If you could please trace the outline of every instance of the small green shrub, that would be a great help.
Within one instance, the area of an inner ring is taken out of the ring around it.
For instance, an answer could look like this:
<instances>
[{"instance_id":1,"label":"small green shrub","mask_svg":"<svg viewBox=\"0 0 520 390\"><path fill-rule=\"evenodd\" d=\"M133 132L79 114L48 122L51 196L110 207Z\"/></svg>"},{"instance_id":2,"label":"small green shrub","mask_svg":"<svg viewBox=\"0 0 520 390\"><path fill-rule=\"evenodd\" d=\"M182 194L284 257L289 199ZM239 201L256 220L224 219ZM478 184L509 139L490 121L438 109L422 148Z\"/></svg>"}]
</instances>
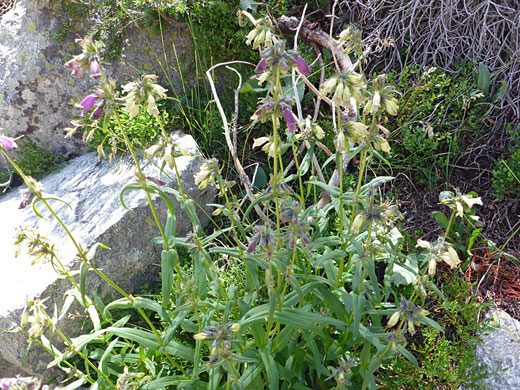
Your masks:
<instances>
[{"instance_id":1,"label":"small green shrub","mask_svg":"<svg viewBox=\"0 0 520 390\"><path fill-rule=\"evenodd\" d=\"M448 74L433 68L425 72L418 67L405 67L399 78L397 74L393 74L388 77L394 81L402 93L399 103L400 110L391 127L394 140L393 151L390 161L396 170L407 172L418 184L429 185L432 190L441 178L448 180L451 171L450 164L454 164L464 151L467 135L475 134L488 108L483 104L485 98L477 89L473 76L473 71L470 65L460 66L457 74Z\"/></svg>"},{"instance_id":2,"label":"small green shrub","mask_svg":"<svg viewBox=\"0 0 520 390\"><path fill-rule=\"evenodd\" d=\"M502 158L496 161L493 173L493 187L496 195L500 200L509 199L520 199L520 127L514 128L510 125L508 130L515 145L510 147L511 156L507 158L502 157Z\"/></svg>"},{"instance_id":3,"label":"small green shrub","mask_svg":"<svg viewBox=\"0 0 520 390\"><path fill-rule=\"evenodd\" d=\"M143 149L160 138L161 132L157 119L145 110L141 110L135 118L131 118L127 111L120 108L118 111L121 122L124 127L133 147L139 149ZM105 125L98 126L89 140L89 146L90 150L95 150L102 146L105 151L115 147L116 151L126 151L125 142L120 132L115 117L109 117ZM170 120L170 116L167 110L161 110L162 122L169 126ZM164 106L160 102L159 107Z\"/></svg>"},{"instance_id":4,"label":"small green shrub","mask_svg":"<svg viewBox=\"0 0 520 390\"><path fill-rule=\"evenodd\" d=\"M447 301L431 294L425 307L444 329L444 334L433 328L421 328L420 332L410 341L408 348L417 358L420 365L416 366L401 356L396 356L381 372L380 378L385 385L384 389L410 389L433 390L459 389L462 384L466 388L477 389L486 388L477 382L482 379L488 377L489 373L485 367L478 367L478 362L475 357L476 344L481 341L476 335L480 332L484 332L488 329L485 324L478 323L479 313L485 311L489 304L480 303L472 293L472 285L456 273L452 275L444 275L438 279Z\"/></svg>"},{"instance_id":5,"label":"small green shrub","mask_svg":"<svg viewBox=\"0 0 520 390\"><path fill-rule=\"evenodd\" d=\"M17 141L19 148L15 160L15 161L26 174L35 178L40 178L46 174L55 170L64 162L64 157L54 153L37 138L32 139L26 138ZM13 178L10 186L15 186L21 184L22 180L14 170L10 169L0 170L0 183L4 183L8 181L11 174Z\"/></svg>"}]
</instances>

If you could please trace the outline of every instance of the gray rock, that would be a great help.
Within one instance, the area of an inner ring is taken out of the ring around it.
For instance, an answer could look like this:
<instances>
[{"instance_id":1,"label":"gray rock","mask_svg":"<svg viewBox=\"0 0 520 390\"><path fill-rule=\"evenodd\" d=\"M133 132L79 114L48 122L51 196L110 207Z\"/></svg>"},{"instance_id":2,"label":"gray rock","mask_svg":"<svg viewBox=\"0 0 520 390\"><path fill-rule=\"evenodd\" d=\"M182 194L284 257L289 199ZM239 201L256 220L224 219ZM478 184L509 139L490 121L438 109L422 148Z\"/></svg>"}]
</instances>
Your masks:
<instances>
[{"instance_id":1,"label":"gray rock","mask_svg":"<svg viewBox=\"0 0 520 390\"><path fill-rule=\"evenodd\" d=\"M0 389L4 390L5 389L19 389L36 390L40 389L40 382L38 378L30 377L24 377L18 376L16 377L4 378L0 378ZM44 386L45 389L48 389L48 386Z\"/></svg>"},{"instance_id":2,"label":"gray rock","mask_svg":"<svg viewBox=\"0 0 520 390\"><path fill-rule=\"evenodd\" d=\"M81 135L65 140L63 129L70 126L70 122L74 115L79 115L80 111L68 103L73 99L80 101L95 83L86 76L80 79L75 78L63 67L68 55L78 54L79 50L74 41L78 35L83 35L99 15L75 20L72 31L63 35L61 29L72 17L66 13L64 2L43 0L17 0L9 11L0 16L0 119L6 135L15 136L22 134L31 138L38 138L55 152L67 155L79 155L86 152L86 146L81 140ZM160 76L160 82L169 89L180 84L179 63L185 73L193 58L193 45L189 31L180 24L174 25L163 23L164 45L166 56L163 52L163 39L145 27L138 28L133 24L125 29L126 37L122 44L123 61L106 66L107 74L121 81L137 77L134 67L145 74L153 73ZM178 57L174 53L174 44ZM61 33L63 38L57 38Z\"/></svg>"},{"instance_id":3,"label":"gray rock","mask_svg":"<svg viewBox=\"0 0 520 390\"><path fill-rule=\"evenodd\" d=\"M79 242L87 249L99 241L112 249L98 248L93 262L121 288L130 293L134 292L141 286L158 277L161 247L150 242L153 237L159 236L159 231L155 225L143 191L127 191L124 196L125 203L131 210L125 209L120 202L120 193L124 185L134 181L135 168L129 156L110 163L106 160L98 161L96 153L89 153L73 160L60 171L52 173L41 181L46 194L64 199L71 207L57 201L50 201L55 210ZM0 260L0 362L4 360L19 366L27 346L27 337L21 332L14 333L4 332L19 322L26 298L41 297L50 297L46 304L48 312L52 314L54 303L60 308L63 303L65 291L71 287L69 282L59 278L50 263L39 263L34 266L30 265L33 259L23 251L15 258L14 238L16 226L28 226L36 230L56 244L56 251L62 263L73 270L78 269L75 247L63 230L42 204L35 205L45 218L38 218L30 207L19 210L22 189L18 188L0 198L0 246L2 253ZM216 192L213 187L201 192L194 183L193 175L199 171L203 158L190 156L176 158L183 187L196 203L203 206L213 201ZM33 347L24 361L23 371L31 375L44 374L51 355ZM182 236L193 229L191 223L174 201L177 218L177 236ZM64 318L58 326L71 338L81 332L81 321ZM118 297L95 274L88 273L87 289L92 292L102 286L103 292ZM159 176L159 170L153 165L143 161L143 173L176 186L165 176ZM164 223L167 209L160 197L154 197L154 203L157 207L160 220ZM191 136L183 135L178 143L187 150L197 148ZM199 217L203 225L209 220L199 211ZM0 369L0 378L4 375ZM172 178L175 174L168 172Z\"/></svg>"},{"instance_id":4,"label":"gray rock","mask_svg":"<svg viewBox=\"0 0 520 390\"><path fill-rule=\"evenodd\" d=\"M480 363L487 365L490 372L498 371L494 375L482 382L493 390L520 390L520 322L514 319L505 312L498 310L490 312L487 317L490 320L489 325L498 329L481 336L483 343L477 344L476 352L476 356Z\"/></svg>"}]
</instances>

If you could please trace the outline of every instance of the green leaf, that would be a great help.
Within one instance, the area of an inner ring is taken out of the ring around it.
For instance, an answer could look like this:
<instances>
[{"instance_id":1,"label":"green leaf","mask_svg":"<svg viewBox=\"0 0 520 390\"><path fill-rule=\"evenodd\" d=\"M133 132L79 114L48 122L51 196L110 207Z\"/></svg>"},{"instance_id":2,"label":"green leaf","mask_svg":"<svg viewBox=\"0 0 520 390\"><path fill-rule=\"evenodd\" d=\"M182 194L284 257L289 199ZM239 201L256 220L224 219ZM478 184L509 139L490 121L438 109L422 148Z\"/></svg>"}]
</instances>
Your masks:
<instances>
[{"instance_id":1,"label":"green leaf","mask_svg":"<svg viewBox=\"0 0 520 390\"><path fill-rule=\"evenodd\" d=\"M504 79L501 83L501 85L499 91L497 91L493 97L493 101L496 102L496 101L504 99L507 93L508 87L507 83Z\"/></svg>"},{"instance_id":2,"label":"green leaf","mask_svg":"<svg viewBox=\"0 0 520 390\"><path fill-rule=\"evenodd\" d=\"M413 354L411 353L401 345L397 345L397 351L413 364L416 366L420 365L419 364L417 360Z\"/></svg>"},{"instance_id":3,"label":"green leaf","mask_svg":"<svg viewBox=\"0 0 520 390\"><path fill-rule=\"evenodd\" d=\"M361 194L362 196L366 195L366 194L370 188L376 188L383 184L388 182L394 179L394 177L388 176L381 176L373 179L368 183L362 186L361 189Z\"/></svg>"},{"instance_id":4,"label":"green leaf","mask_svg":"<svg viewBox=\"0 0 520 390\"><path fill-rule=\"evenodd\" d=\"M148 298L142 297L135 297L132 307L144 309L153 311L159 314L163 320L170 324L171 320L167 313L158 302L152 300Z\"/></svg>"},{"instance_id":5,"label":"green leaf","mask_svg":"<svg viewBox=\"0 0 520 390\"><path fill-rule=\"evenodd\" d=\"M418 275L418 270L417 257L414 255L410 255L405 261L404 263L400 263L395 262L392 269L392 273L391 277L394 284L397 285L408 285L413 283L417 279Z\"/></svg>"},{"instance_id":6,"label":"green leaf","mask_svg":"<svg viewBox=\"0 0 520 390\"><path fill-rule=\"evenodd\" d=\"M277 366L273 357L270 351L267 347L265 347L258 350L258 352L261 358L263 363L266 370L267 377L269 381L269 390L275 390L279 389L279 376Z\"/></svg>"},{"instance_id":7,"label":"green leaf","mask_svg":"<svg viewBox=\"0 0 520 390\"><path fill-rule=\"evenodd\" d=\"M193 351L173 341L166 345L160 348L160 346L156 336L150 332L133 328L117 328L111 327L106 329L107 333L131 340L139 344L140 346L145 347L153 351L159 350L192 362L193 360Z\"/></svg>"},{"instance_id":8,"label":"green leaf","mask_svg":"<svg viewBox=\"0 0 520 390\"><path fill-rule=\"evenodd\" d=\"M257 163L256 168L253 177L253 187L257 188L258 189L262 189L266 187L268 182L268 179L266 174L264 170L259 163L258 165Z\"/></svg>"},{"instance_id":9,"label":"green leaf","mask_svg":"<svg viewBox=\"0 0 520 390\"><path fill-rule=\"evenodd\" d=\"M246 370L241 376L239 380L239 384L245 388L247 389L253 387L250 387L251 382L255 380L261 373L263 369L263 364L258 364L256 365L250 365Z\"/></svg>"},{"instance_id":10,"label":"green leaf","mask_svg":"<svg viewBox=\"0 0 520 390\"><path fill-rule=\"evenodd\" d=\"M171 249L167 251L163 250L161 254L161 281L162 301L161 306L165 309L169 307L170 303L170 298L172 289L174 272L174 268L178 260L178 255L176 249Z\"/></svg>"},{"instance_id":11,"label":"green leaf","mask_svg":"<svg viewBox=\"0 0 520 390\"><path fill-rule=\"evenodd\" d=\"M96 330L96 331L101 329L101 326L99 317L97 309L93 304L89 304L87 310L92 322L94 330Z\"/></svg>"},{"instance_id":12,"label":"green leaf","mask_svg":"<svg viewBox=\"0 0 520 390\"><path fill-rule=\"evenodd\" d=\"M81 378L71 383L65 387L61 388L63 390L74 390L78 388L86 382L86 378Z\"/></svg>"},{"instance_id":13,"label":"green leaf","mask_svg":"<svg viewBox=\"0 0 520 390\"><path fill-rule=\"evenodd\" d=\"M445 229L447 228L449 222L447 216L446 218L445 214L440 211L434 211L431 216L439 225Z\"/></svg>"},{"instance_id":14,"label":"green leaf","mask_svg":"<svg viewBox=\"0 0 520 390\"><path fill-rule=\"evenodd\" d=\"M145 390L154 390L164 388L168 388L168 386L176 386L183 382L184 382L188 379L184 376L178 375L176 376L167 376L156 379L144 384L145 385L140 386L140 389Z\"/></svg>"},{"instance_id":15,"label":"green leaf","mask_svg":"<svg viewBox=\"0 0 520 390\"><path fill-rule=\"evenodd\" d=\"M90 267L88 263L86 262L82 262L80 269L80 289L81 297L85 308L86 302L85 294L86 280L87 274Z\"/></svg>"},{"instance_id":16,"label":"green leaf","mask_svg":"<svg viewBox=\"0 0 520 390\"><path fill-rule=\"evenodd\" d=\"M176 236L176 218L174 214L170 214L172 215L168 215L165 227L165 234L168 241L171 239L169 238L175 238Z\"/></svg>"},{"instance_id":17,"label":"green leaf","mask_svg":"<svg viewBox=\"0 0 520 390\"><path fill-rule=\"evenodd\" d=\"M255 13L257 12L257 8L258 2L251 0L240 0L240 9L246 11L251 10Z\"/></svg>"},{"instance_id":18,"label":"green leaf","mask_svg":"<svg viewBox=\"0 0 520 390\"><path fill-rule=\"evenodd\" d=\"M315 185L321 188L334 197L338 197L339 195L339 188L336 186L331 186L320 181L311 180L306 182L306 184L310 184Z\"/></svg>"},{"instance_id":19,"label":"green leaf","mask_svg":"<svg viewBox=\"0 0 520 390\"><path fill-rule=\"evenodd\" d=\"M324 287L319 289L319 292L322 296L324 304L325 302L329 306L339 319L346 322L348 319L348 315L343 304L341 302L329 289Z\"/></svg>"},{"instance_id":20,"label":"green leaf","mask_svg":"<svg viewBox=\"0 0 520 390\"><path fill-rule=\"evenodd\" d=\"M107 348L104 352L102 356L98 365L98 369L104 374L107 375L109 374L108 369L108 362L112 351L116 345L118 341L118 337L109 344Z\"/></svg>"},{"instance_id":21,"label":"green leaf","mask_svg":"<svg viewBox=\"0 0 520 390\"><path fill-rule=\"evenodd\" d=\"M284 92L283 96L288 99L293 100L295 96L292 79L292 73L289 73L281 77L283 86L283 92ZM301 102L304 96L305 86L304 82L300 79L296 86L298 94L299 101Z\"/></svg>"},{"instance_id":22,"label":"green leaf","mask_svg":"<svg viewBox=\"0 0 520 390\"><path fill-rule=\"evenodd\" d=\"M480 62L479 64L478 71L478 76L477 87L487 96L489 92L490 86L490 74L489 70L484 63Z\"/></svg>"},{"instance_id":23,"label":"green leaf","mask_svg":"<svg viewBox=\"0 0 520 390\"><path fill-rule=\"evenodd\" d=\"M434 328L439 331L439 332L444 333L444 330L437 322L430 318L425 316L423 316L419 318L419 322L426 325Z\"/></svg>"}]
</instances>

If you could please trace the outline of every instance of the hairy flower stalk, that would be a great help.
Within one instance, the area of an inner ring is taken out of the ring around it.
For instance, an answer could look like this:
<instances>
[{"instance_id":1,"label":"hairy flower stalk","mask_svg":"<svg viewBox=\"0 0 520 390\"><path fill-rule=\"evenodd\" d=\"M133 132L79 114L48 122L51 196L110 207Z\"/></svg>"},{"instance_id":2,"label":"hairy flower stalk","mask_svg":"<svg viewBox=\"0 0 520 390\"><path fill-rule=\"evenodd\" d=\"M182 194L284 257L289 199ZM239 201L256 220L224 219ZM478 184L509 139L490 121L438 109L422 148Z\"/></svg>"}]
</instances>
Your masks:
<instances>
[{"instance_id":1,"label":"hairy flower stalk","mask_svg":"<svg viewBox=\"0 0 520 390\"><path fill-rule=\"evenodd\" d=\"M232 353L231 350L231 333L237 333L240 329L240 324L229 322L230 323L214 326L210 326L204 329L204 331L193 336L194 340L205 340L209 339L213 341L211 345L208 366L214 366L218 364L221 364L230 359Z\"/></svg>"},{"instance_id":2,"label":"hairy flower stalk","mask_svg":"<svg viewBox=\"0 0 520 390\"><path fill-rule=\"evenodd\" d=\"M390 328L394 327L400 319L406 322L408 326L408 331L411 335L415 334L415 326L419 324L424 317L429 314L429 312L415 305L413 302L409 301L402 297L400 306L397 310L390 318L387 325L389 329Z\"/></svg>"}]
</instances>

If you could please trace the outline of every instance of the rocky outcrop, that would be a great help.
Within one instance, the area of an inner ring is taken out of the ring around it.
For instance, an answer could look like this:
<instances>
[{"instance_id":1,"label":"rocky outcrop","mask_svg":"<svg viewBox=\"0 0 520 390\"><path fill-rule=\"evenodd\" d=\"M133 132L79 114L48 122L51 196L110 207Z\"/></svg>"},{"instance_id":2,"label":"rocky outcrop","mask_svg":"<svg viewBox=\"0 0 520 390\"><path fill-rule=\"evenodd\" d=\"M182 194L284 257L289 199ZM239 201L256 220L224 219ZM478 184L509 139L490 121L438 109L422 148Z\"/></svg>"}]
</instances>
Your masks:
<instances>
[{"instance_id":1,"label":"rocky outcrop","mask_svg":"<svg viewBox=\"0 0 520 390\"><path fill-rule=\"evenodd\" d=\"M68 55L80 53L73 40L88 30L96 15L75 20L73 32L62 30L72 18L65 8L65 1L17 0L12 5L11 9L0 16L0 124L7 136L16 136L22 134L31 138L37 137L55 152L66 155L78 155L86 152L86 146L79 136L71 139L64 139L63 129L69 126L72 118L80 112L70 104L71 99L79 101L86 95L93 84L87 77L75 79L62 67ZM188 31L180 24L163 23L163 38L149 29L131 23L125 30L125 38L122 43L122 60L106 67L107 73L121 82L128 78L136 79L137 69L143 73L159 74L161 83L170 89L179 84L178 63L186 71L193 58L193 45Z\"/></svg>"},{"instance_id":2,"label":"rocky outcrop","mask_svg":"<svg viewBox=\"0 0 520 390\"><path fill-rule=\"evenodd\" d=\"M496 373L482 382L491 389L497 389L520 390L520 322L514 319L504 311L494 310L488 314L489 325L497 329L481 336L483 343L477 344L476 352L476 356L480 363L487 366L490 372Z\"/></svg>"},{"instance_id":3,"label":"rocky outcrop","mask_svg":"<svg viewBox=\"0 0 520 390\"><path fill-rule=\"evenodd\" d=\"M67 204L57 201L50 201L55 210L79 242L87 249L99 241L111 249L98 248L94 260L95 265L124 290L131 293L158 277L160 266L160 246L151 243L151 239L160 233L155 225L143 191L127 191L124 196L125 203L129 209L124 208L120 201L120 193L125 184L135 181L135 168L130 158L126 157L110 163L106 160L99 161L96 154L90 153L74 159L60 171L52 173L41 181L45 194L63 199ZM19 210L21 188L14 190L0 198L0 247L2 251L0 264L0 377L14 374L6 361L19 367L28 344L26 336L20 332L15 333L5 332L19 322L26 299L50 297L45 304L51 314L55 303L59 311L64 301L64 292L70 288L69 282L59 278L50 263L41 263L31 266L33 259L24 251L16 258L14 243L15 229L19 226L35 229L52 242L62 263L73 270L78 269L75 247L62 228L41 204L35 205L44 218L38 218L30 207ZM209 188L201 192L194 183L194 174L198 172L202 162L201 157L177 157L177 162L183 187L199 206L212 202L215 195L215 189ZM52 360L48 354L33 346L24 362L23 371L31 375L45 374L47 364ZM177 235L182 236L193 229L191 223L174 201L177 212ZM58 326L70 336L74 336L81 332L81 321L64 318ZM101 288L103 292L118 297L114 290L110 291L93 273L89 273L87 281L88 290L92 292ZM160 173L155 165L143 161L143 173L174 186L173 181ZM164 223L167 210L161 198L155 196L154 203L157 207L160 220ZM185 150L196 149L195 141L189 136L182 136L178 142ZM209 220L199 211L199 217L204 225ZM176 177L172 172L168 172L171 177Z\"/></svg>"}]
</instances>

